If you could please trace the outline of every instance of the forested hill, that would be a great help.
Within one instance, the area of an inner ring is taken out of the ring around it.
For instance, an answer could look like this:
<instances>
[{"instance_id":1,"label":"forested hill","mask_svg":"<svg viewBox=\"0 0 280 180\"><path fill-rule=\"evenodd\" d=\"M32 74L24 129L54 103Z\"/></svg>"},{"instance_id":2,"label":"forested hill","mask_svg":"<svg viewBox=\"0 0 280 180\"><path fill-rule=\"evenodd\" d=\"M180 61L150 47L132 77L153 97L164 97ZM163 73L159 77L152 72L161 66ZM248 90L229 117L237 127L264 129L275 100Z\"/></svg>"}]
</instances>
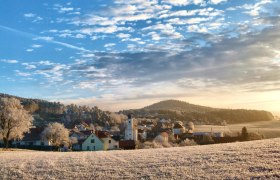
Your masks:
<instances>
[{"instance_id":1,"label":"forested hill","mask_svg":"<svg viewBox=\"0 0 280 180\"><path fill-rule=\"evenodd\" d=\"M83 121L88 123L97 124L103 126L109 125L113 125L121 122L116 122L116 118L112 118L111 112L101 110L97 107L79 106L73 104L69 105L65 105L58 102L49 102L44 100L23 98L6 94L0 93L0 97L6 97L10 98L13 97L19 99L26 110L32 114L34 118L34 125L39 126L43 126L51 122L59 122L63 123L67 126L71 126L79 123Z\"/></svg>"},{"instance_id":2,"label":"forested hill","mask_svg":"<svg viewBox=\"0 0 280 180\"><path fill-rule=\"evenodd\" d=\"M182 101L174 100L169 100L165 101L162 101L140 109L124 110L120 112L127 114L132 114L136 117L154 117L175 120L179 120L185 122L192 121L196 124L219 124L217 125L240 123L247 122L266 121L273 120L274 118L271 112L265 111L256 110L236 109L221 109L202 106L190 104Z\"/></svg>"},{"instance_id":3,"label":"forested hill","mask_svg":"<svg viewBox=\"0 0 280 180\"><path fill-rule=\"evenodd\" d=\"M181 101L177 100L167 100L165 101L161 101L157 103L151 105L143 108L145 110L151 111L152 110L166 110L175 111L192 112L197 112L201 113L213 111L217 110L217 109L209 107L204 106L196 105Z\"/></svg>"}]
</instances>

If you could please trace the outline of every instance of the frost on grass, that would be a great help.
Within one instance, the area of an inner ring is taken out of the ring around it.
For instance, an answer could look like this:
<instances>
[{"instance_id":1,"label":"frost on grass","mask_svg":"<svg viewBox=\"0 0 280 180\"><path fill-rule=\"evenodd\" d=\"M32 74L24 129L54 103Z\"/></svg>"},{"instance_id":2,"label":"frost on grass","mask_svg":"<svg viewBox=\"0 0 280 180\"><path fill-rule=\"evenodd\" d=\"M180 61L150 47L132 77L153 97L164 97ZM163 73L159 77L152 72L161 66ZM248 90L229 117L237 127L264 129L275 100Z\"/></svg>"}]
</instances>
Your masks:
<instances>
[{"instance_id":1,"label":"frost on grass","mask_svg":"<svg viewBox=\"0 0 280 180\"><path fill-rule=\"evenodd\" d=\"M280 139L262 140L258 141L211 145L167 148L124 151L92 152L71 152L67 153L51 152L21 151L9 152L0 151L0 179L247 179L251 178L262 179L280 179Z\"/></svg>"}]
</instances>

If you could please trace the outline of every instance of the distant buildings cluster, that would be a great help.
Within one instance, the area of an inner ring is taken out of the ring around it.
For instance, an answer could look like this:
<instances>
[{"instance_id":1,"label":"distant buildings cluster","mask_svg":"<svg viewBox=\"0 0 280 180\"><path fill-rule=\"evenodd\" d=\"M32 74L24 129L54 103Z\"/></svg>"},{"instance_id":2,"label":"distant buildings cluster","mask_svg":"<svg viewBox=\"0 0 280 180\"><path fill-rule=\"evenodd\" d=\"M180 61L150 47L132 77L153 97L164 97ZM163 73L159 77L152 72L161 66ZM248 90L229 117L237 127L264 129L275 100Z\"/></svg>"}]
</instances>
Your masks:
<instances>
[{"instance_id":1,"label":"distant buildings cluster","mask_svg":"<svg viewBox=\"0 0 280 180\"><path fill-rule=\"evenodd\" d=\"M119 130L98 130L92 127L84 122L78 124L71 128L68 127L70 133L69 134L70 143L67 149L70 149L74 151L95 151L106 150L129 149L135 149L137 145L137 142L153 141L156 138L165 143L167 143L172 140L178 142L182 141L186 139L200 139L206 136L223 137L223 132L194 132L192 128L184 126L182 122L178 121L173 123L169 120L161 119L156 123L148 121L143 122L141 121L137 122L137 120L129 115L125 123L125 128L123 132ZM29 133L25 134L24 138L22 140L13 142L13 145L18 147L22 146L26 147L31 146L51 147L52 143L46 140L42 140L41 134L44 128L31 128Z\"/></svg>"}]
</instances>

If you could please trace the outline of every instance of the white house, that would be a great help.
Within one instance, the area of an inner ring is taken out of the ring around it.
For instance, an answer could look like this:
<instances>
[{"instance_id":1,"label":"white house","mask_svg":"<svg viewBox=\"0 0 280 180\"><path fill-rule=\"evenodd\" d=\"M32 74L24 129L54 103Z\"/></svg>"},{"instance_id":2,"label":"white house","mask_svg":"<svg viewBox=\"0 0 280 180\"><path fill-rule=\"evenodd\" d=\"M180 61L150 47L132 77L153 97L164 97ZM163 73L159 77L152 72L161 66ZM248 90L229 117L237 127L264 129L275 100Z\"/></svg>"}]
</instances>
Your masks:
<instances>
[{"instance_id":1,"label":"white house","mask_svg":"<svg viewBox=\"0 0 280 180\"><path fill-rule=\"evenodd\" d=\"M175 125L173 127L173 131L174 135L180 135L184 133L185 133L185 127L180 123L175 123Z\"/></svg>"},{"instance_id":2,"label":"white house","mask_svg":"<svg viewBox=\"0 0 280 180\"><path fill-rule=\"evenodd\" d=\"M105 131L96 131L96 133L95 134L91 134L82 144L82 150L85 151L92 151L109 150L118 149L119 147L118 141L116 141L112 138L111 137L109 133Z\"/></svg>"},{"instance_id":3,"label":"white house","mask_svg":"<svg viewBox=\"0 0 280 180\"><path fill-rule=\"evenodd\" d=\"M14 141L13 144L17 145L32 146L51 146L51 142L47 140L43 140L41 136L42 131L43 133L43 128L37 128L35 127L30 129L30 132L24 134L24 135L23 139L18 141Z\"/></svg>"}]
</instances>

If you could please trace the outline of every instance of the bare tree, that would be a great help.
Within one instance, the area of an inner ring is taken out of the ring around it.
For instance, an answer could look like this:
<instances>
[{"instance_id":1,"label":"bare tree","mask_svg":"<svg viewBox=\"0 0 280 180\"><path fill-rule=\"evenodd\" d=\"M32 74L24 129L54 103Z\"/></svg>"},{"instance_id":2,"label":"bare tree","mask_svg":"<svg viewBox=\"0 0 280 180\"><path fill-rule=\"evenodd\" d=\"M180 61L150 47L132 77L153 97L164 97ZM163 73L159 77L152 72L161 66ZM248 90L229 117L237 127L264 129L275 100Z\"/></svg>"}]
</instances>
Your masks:
<instances>
[{"instance_id":1,"label":"bare tree","mask_svg":"<svg viewBox=\"0 0 280 180\"><path fill-rule=\"evenodd\" d=\"M3 139L4 145L7 149L8 148L10 139L11 140L18 139L22 139L24 133L29 131L29 130L32 125L33 118L23 107L18 99L14 98L1 98L0 101L0 139Z\"/></svg>"},{"instance_id":2,"label":"bare tree","mask_svg":"<svg viewBox=\"0 0 280 180\"><path fill-rule=\"evenodd\" d=\"M65 128L63 124L57 123L50 123L44 130L41 135L43 140L47 140L51 142L52 145L58 147L62 145L67 146L69 143L69 133L68 129Z\"/></svg>"}]
</instances>

